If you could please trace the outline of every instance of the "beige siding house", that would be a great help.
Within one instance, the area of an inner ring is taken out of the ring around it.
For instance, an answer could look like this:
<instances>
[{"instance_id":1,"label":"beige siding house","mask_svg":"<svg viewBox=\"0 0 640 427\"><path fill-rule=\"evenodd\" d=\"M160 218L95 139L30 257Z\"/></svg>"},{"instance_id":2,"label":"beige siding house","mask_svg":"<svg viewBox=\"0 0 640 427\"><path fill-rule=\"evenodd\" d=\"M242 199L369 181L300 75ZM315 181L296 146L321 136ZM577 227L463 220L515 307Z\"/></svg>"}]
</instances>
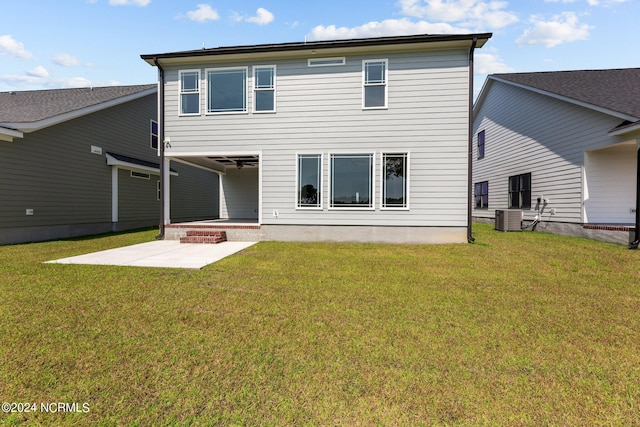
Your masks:
<instances>
[{"instance_id":1,"label":"beige siding house","mask_svg":"<svg viewBox=\"0 0 640 427\"><path fill-rule=\"evenodd\" d=\"M147 85L8 92L0 93L0 217L0 244L7 244L54 239L158 225L160 221L159 180L159 165L157 145L157 84ZM172 186L175 190L174 217L191 220L218 216L217 174L177 163L171 170Z\"/></svg>"},{"instance_id":2,"label":"beige siding house","mask_svg":"<svg viewBox=\"0 0 640 427\"><path fill-rule=\"evenodd\" d=\"M473 214L476 218L494 220L496 210L514 209L523 211L524 225L528 224L537 217L541 220L536 229L626 243L636 227L637 197L637 152L640 142L640 68L555 72L499 74L489 76L474 108L474 159L473 176L475 201Z\"/></svg>"},{"instance_id":3,"label":"beige siding house","mask_svg":"<svg viewBox=\"0 0 640 427\"><path fill-rule=\"evenodd\" d=\"M355 241L411 243L466 242L469 236L469 171L470 119L474 49L482 47L492 34L427 35L215 48L182 52L142 55L143 59L160 70L161 129L165 162L172 165L181 162L212 170L220 176L220 218L229 225L251 224L255 237L265 240ZM178 221L167 214L171 211L167 197L165 223L170 231Z\"/></svg>"}]
</instances>

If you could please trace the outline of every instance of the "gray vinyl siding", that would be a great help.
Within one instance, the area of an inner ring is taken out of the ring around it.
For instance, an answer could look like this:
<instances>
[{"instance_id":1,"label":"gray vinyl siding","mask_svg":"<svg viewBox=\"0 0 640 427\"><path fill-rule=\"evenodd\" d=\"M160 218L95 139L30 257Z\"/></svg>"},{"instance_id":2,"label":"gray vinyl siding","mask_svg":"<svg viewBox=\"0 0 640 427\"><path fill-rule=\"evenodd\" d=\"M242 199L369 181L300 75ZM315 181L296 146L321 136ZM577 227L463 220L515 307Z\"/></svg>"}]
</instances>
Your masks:
<instances>
[{"instance_id":1,"label":"gray vinyl siding","mask_svg":"<svg viewBox=\"0 0 640 427\"><path fill-rule=\"evenodd\" d=\"M136 178L131 176L131 171L120 169L118 171L119 177L119 188L118 192L119 206L119 215L118 220L123 222L128 221L146 221L150 224L154 224L157 220L159 216L159 201L157 201L157 187L158 175L151 175L149 179Z\"/></svg>"},{"instance_id":2,"label":"gray vinyl siding","mask_svg":"<svg viewBox=\"0 0 640 427\"><path fill-rule=\"evenodd\" d=\"M171 200L170 207L171 222L181 222L216 219L219 218L219 179L217 174L206 170L189 166L175 162L171 162L171 168L177 172L179 176L171 176L170 180L171 184L170 197ZM159 213L155 218L159 219ZM155 180L159 179L156 175Z\"/></svg>"},{"instance_id":3,"label":"gray vinyl siding","mask_svg":"<svg viewBox=\"0 0 640 427\"><path fill-rule=\"evenodd\" d=\"M109 151L151 161L155 158L155 152L149 148L149 120L156 117L156 94L149 96L30 133L25 133L23 138L18 138L11 142L0 142L0 169L2 173L0 180L0 227L20 227L111 222L111 168L107 166L105 156L91 153L91 146L101 147L104 153ZM34 209L34 216L25 216L26 208Z\"/></svg>"},{"instance_id":4,"label":"gray vinyl siding","mask_svg":"<svg viewBox=\"0 0 640 427\"><path fill-rule=\"evenodd\" d=\"M550 199L544 218L561 222L582 223L584 150L600 148L611 144L612 140L606 133L621 123L620 119L547 96L493 80L486 89L486 93L475 113L473 132L473 182L489 181L489 210L474 210L474 217L494 217L495 210L508 208L508 177L531 172L532 180L532 208L525 211L525 218L531 218L535 215L536 199L541 194ZM485 157L477 160L477 132L485 130ZM548 214L551 208L555 208L557 213L552 219Z\"/></svg>"},{"instance_id":5,"label":"gray vinyl siding","mask_svg":"<svg viewBox=\"0 0 640 427\"><path fill-rule=\"evenodd\" d=\"M258 181L258 168L246 168L241 171L233 168L229 168L224 176L221 177L221 202L220 217L226 219L258 219L259 194Z\"/></svg>"},{"instance_id":6,"label":"gray vinyl siding","mask_svg":"<svg viewBox=\"0 0 640 427\"><path fill-rule=\"evenodd\" d=\"M467 50L435 50L416 54L383 52L360 56L347 56L345 66L311 68L307 66L307 57L277 61L267 60L261 62L190 65L165 69L166 135L172 139L170 152L199 154L211 152L219 153L248 152L262 155L262 224L386 225L466 226L467 180L468 90L469 83ZM249 89L254 65L277 65L277 112L272 114L252 113L253 101L250 89L247 114L206 115L206 68L249 66ZM329 153L374 153L376 157L375 186L375 212L360 210L331 210L327 208L329 164ZM384 152L408 152L410 156L410 209L405 211L380 210L380 155ZM298 153L316 153L324 155L323 210L295 210L296 157ZM362 110L362 61L366 59L388 59L388 110ZM180 117L178 113L178 75L179 69L201 69L201 115L193 117Z\"/></svg>"},{"instance_id":7,"label":"gray vinyl siding","mask_svg":"<svg viewBox=\"0 0 640 427\"><path fill-rule=\"evenodd\" d=\"M0 234L4 230L95 224L112 224L112 167L108 166L105 153L109 152L155 163L159 162L157 151L150 148L150 120L157 117L157 95L154 93L144 97L33 132L24 134L24 138L17 138L12 142L0 142ZM172 166L180 175L172 177L172 196L177 202L173 206L179 218L192 219L210 219L218 216L218 183L216 174L173 162ZM158 224L160 215L159 202L157 198L157 182L159 175L152 174L149 180L131 178L129 170L119 169L118 174L118 223L128 222L137 226ZM102 155L91 153L91 146L101 147ZM26 209L33 209L34 215L26 215ZM27 232L28 240L38 240Z\"/></svg>"}]
</instances>

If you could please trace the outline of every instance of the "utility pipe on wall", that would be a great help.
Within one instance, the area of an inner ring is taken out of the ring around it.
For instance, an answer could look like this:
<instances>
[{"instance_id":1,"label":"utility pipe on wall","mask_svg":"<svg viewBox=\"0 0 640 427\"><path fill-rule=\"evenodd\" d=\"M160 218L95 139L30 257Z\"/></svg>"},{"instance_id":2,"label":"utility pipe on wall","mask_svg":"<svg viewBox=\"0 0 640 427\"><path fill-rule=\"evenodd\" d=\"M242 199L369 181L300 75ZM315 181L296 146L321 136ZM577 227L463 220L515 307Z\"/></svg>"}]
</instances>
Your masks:
<instances>
[{"instance_id":1,"label":"utility pipe on wall","mask_svg":"<svg viewBox=\"0 0 640 427\"><path fill-rule=\"evenodd\" d=\"M473 83L474 71L474 51L478 40L476 36L474 36L469 53L469 96L468 141L468 176L467 189L468 193L467 212L467 239L469 243L473 243L475 240L472 235L472 205L473 201L472 186L472 171L473 161L472 163L473 149L472 145L473 137L473 93L474 87Z\"/></svg>"},{"instance_id":2,"label":"utility pipe on wall","mask_svg":"<svg viewBox=\"0 0 640 427\"><path fill-rule=\"evenodd\" d=\"M164 182L165 176L165 153L164 130L164 118L165 114L164 101L164 70L155 57L153 61L158 70L158 110L158 143L160 159L159 165L160 173L160 214L159 233L156 237L157 240L164 240L165 234L165 225L164 221L165 217L165 186Z\"/></svg>"}]
</instances>

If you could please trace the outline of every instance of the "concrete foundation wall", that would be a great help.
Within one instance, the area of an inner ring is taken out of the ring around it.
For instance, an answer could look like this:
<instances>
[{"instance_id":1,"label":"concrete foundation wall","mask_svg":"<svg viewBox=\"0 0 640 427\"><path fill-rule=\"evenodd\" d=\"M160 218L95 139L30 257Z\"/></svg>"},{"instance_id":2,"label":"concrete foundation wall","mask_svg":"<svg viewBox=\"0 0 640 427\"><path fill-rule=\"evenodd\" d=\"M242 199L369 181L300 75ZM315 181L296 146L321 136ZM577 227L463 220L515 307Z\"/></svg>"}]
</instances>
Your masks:
<instances>
[{"instance_id":1,"label":"concrete foundation wall","mask_svg":"<svg viewBox=\"0 0 640 427\"><path fill-rule=\"evenodd\" d=\"M537 225L535 232L544 232L574 237L588 238L609 243L628 245L633 238L633 231L620 231L592 229L584 228L582 224L551 222L543 222ZM475 222L493 225L495 224L495 220L491 218L474 218ZM532 232L528 228L525 232Z\"/></svg>"},{"instance_id":2,"label":"concrete foundation wall","mask_svg":"<svg viewBox=\"0 0 640 427\"><path fill-rule=\"evenodd\" d=\"M334 242L383 243L406 244L429 244L462 243L467 241L466 234L467 230L463 227L399 227L391 226L387 227L373 226L319 226L261 225L261 240L282 241Z\"/></svg>"}]
</instances>

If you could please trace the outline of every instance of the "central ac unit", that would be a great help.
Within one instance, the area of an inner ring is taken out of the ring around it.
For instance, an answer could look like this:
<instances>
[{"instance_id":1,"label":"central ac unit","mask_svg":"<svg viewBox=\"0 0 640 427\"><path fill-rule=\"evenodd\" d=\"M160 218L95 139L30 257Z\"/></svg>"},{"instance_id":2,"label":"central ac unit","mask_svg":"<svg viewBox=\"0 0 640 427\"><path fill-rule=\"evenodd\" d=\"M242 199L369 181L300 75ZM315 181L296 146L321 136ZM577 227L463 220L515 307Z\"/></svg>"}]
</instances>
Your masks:
<instances>
[{"instance_id":1,"label":"central ac unit","mask_svg":"<svg viewBox=\"0 0 640 427\"><path fill-rule=\"evenodd\" d=\"M495 210L495 229L499 231L522 231L523 212L522 210L512 209L508 209L504 210Z\"/></svg>"}]
</instances>

